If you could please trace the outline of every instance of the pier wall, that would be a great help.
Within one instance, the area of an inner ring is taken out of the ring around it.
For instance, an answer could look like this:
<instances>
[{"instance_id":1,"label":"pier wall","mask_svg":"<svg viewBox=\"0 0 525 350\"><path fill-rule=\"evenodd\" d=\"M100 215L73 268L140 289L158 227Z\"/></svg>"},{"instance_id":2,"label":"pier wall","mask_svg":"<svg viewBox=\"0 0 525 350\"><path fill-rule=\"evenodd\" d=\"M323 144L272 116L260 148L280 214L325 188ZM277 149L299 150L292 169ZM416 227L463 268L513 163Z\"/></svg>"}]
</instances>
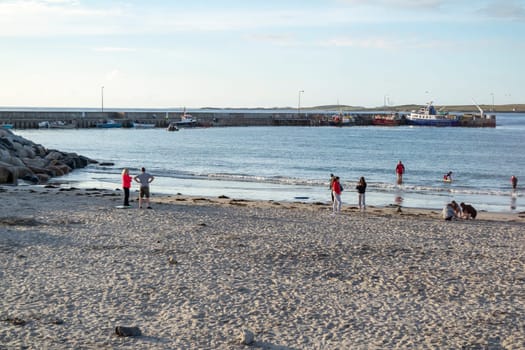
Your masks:
<instances>
[{"instance_id":1,"label":"pier wall","mask_svg":"<svg viewBox=\"0 0 525 350\"><path fill-rule=\"evenodd\" d=\"M43 122L61 121L79 128L91 128L104 121L113 120L120 122L125 127L132 127L133 122L137 122L154 124L158 127L166 127L172 122L181 121L182 112L111 112L53 111L0 111L0 123L12 124L17 129L27 129L38 128L38 123ZM325 113L285 113L277 111L237 112L223 112L219 110L216 112L212 111L192 112L192 116L197 119L199 126L204 127L216 126L220 127L237 126L321 126L332 125L332 118L333 112ZM468 127L495 127L495 118L481 118L465 115L461 122L461 126ZM353 121L352 125L372 125L373 114L361 113L363 114L351 114Z\"/></svg>"}]
</instances>

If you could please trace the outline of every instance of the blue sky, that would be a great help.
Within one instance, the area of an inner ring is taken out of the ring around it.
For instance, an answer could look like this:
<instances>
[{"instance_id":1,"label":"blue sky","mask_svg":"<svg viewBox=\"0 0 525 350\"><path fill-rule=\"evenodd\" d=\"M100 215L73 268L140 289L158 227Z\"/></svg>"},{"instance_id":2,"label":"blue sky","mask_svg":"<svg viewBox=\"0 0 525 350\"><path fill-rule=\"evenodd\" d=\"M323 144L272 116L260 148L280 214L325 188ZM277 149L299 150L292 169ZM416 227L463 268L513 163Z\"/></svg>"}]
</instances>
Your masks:
<instances>
[{"instance_id":1,"label":"blue sky","mask_svg":"<svg viewBox=\"0 0 525 350\"><path fill-rule=\"evenodd\" d=\"M0 106L63 107L99 107L103 94L105 108L236 107L297 107L300 94L301 106L337 104L372 107L387 104L424 104L432 99L436 105L482 103L490 104L525 103L525 0L280 0L105 1L59 0L0 0L0 42L1 52Z\"/></svg>"}]
</instances>

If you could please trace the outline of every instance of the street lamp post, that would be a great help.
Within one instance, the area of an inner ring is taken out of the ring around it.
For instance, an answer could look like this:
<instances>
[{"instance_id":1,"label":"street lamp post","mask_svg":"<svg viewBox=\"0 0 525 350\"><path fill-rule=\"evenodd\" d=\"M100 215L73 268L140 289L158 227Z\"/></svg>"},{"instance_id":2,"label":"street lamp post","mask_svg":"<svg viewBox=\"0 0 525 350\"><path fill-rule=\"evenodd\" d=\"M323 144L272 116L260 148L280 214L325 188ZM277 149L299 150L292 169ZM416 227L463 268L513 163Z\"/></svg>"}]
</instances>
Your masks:
<instances>
[{"instance_id":1,"label":"street lamp post","mask_svg":"<svg viewBox=\"0 0 525 350\"><path fill-rule=\"evenodd\" d=\"M304 93L304 90L299 90L298 95L298 117L300 117L300 115L301 109L300 111L301 105L301 94Z\"/></svg>"},{"instance_id":2,"label":"street lamp post","mask_svg":"<svg viewBox=\"0 0 525 350\"><path fill-rule=\"evenodd\" d=\"M103 114L104 110L104 86L102 86L101 89L101 111Z\"/></svg>"}]
</instances>

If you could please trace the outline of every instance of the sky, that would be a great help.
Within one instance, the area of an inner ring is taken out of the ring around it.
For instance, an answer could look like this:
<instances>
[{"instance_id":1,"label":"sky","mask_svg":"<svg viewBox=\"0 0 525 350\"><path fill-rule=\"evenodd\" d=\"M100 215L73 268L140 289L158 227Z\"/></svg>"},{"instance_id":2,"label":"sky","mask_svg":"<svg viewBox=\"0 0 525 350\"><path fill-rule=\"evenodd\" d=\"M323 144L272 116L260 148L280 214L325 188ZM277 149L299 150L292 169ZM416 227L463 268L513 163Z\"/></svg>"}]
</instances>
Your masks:
<instances>
[{"instance_id":1,"label":"sky","mask_svg":"<svg viewBox=\"0 0 525 350\"><path fill-rule=\"evenodd\" d=\"M0 0L0 107L59 107L96 108L103 103L105 108L204 108L308 107L337 104L368 107L409 104L424 104L431 101L438 105L491 104L525 103L525 0L216 0L166 1Z\"/></svg>"}]
</instances>

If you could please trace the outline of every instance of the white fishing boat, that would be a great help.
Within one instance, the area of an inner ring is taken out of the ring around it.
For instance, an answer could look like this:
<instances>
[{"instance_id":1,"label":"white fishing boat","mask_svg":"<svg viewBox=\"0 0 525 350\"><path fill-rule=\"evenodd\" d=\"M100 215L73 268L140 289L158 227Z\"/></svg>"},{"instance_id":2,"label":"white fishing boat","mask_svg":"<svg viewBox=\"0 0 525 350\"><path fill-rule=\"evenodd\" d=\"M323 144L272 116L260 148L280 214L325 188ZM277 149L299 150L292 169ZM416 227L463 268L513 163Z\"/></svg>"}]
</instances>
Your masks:
<instances>
[{"instance_id":1,"label":"white fishing boat","mask_svg":"<svg viewBox=\"0 0 525 350\"><path fill-rule=\"evenodd\" d=\"M426 126L459 126L460 122L460 117L455 115L451 115L446 112L437 112L435 108L432 103L434 102L430 102L425 106L420 108L417 112L413 111L408 115L406 116L407 124L411 125Z\"/></svg>"},{"instance_id":2,"label":"white fishing boat","mask_svg":"<svg viewBox=\"0 0 525 350\"><path fill-rule=\"evenodd\" d=\"M73 123L69 123L62 121L44 121L38 123L38 127L41 128L61 129L72 129L76 127Z\"/></svg>"},{"instance_id":3,"label":"white fishing boat","mask_svg":"<svg viewBox=\"0 0 525 350\"><path fill-rule=\"evenodd\" d=\"M144 129L155 128L155 123L148 123L134 122L132 123L134 128L139 128Z\"/></svg>"},{"instance_id":4,"label":"white fishing boat","mask_svg":"<svg viewBox=\"0 0 525 350\"><path fill-rule=\"evenodd\" d=\"M197 126L197 120L190 114L186 113L186 112L185 108L184 111L182 115L181 116L181 120L174 123L179 128L184 128L193 127Z\"/></svg>"}]
</instances>

